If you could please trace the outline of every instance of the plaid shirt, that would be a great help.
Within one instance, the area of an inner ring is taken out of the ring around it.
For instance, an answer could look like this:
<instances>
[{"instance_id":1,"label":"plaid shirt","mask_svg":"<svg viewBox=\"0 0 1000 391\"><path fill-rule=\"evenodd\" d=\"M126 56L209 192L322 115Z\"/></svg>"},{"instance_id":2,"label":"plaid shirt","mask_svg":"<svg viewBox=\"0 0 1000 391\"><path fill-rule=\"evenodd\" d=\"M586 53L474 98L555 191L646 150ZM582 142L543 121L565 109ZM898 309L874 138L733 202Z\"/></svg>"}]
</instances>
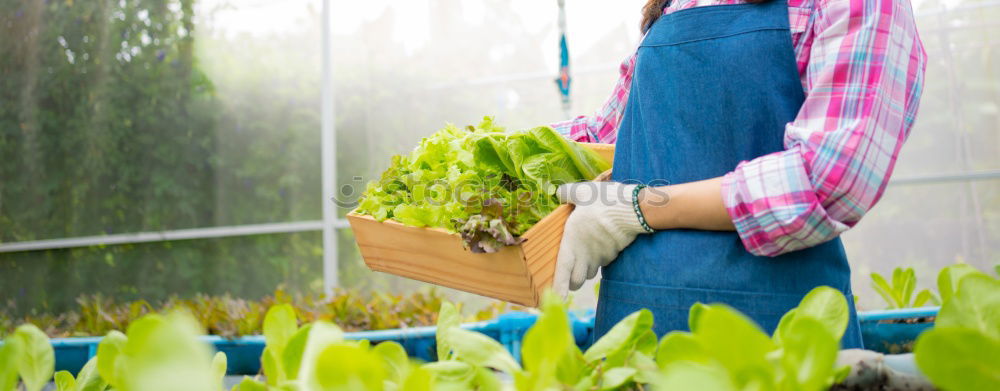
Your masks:
<instances>
[{"instance_id":1,"label":"plaid shirt","mask_svg":"<svg viewBox=\"0 0 1000 391\"><path fill-rule=\"evenodd\" d=\"M806 98L795 120L785 126L784 150L742 162L724 177L722 188L724 203L747 250L758 255L772 256L813 246L832 239L856 224L883 194L900 149L912 126L920 98L926 64L926 54L919 39L909 0L788 0L791 31L798 67ZM634 52L621 64L619 80L609 101L592 116L584 116L552 125L561 133L576 141L613 143L629 94L635 63ZM743 3L743 0L674 0L664 13L700 6Z\"/></svg>"}]
</instances>

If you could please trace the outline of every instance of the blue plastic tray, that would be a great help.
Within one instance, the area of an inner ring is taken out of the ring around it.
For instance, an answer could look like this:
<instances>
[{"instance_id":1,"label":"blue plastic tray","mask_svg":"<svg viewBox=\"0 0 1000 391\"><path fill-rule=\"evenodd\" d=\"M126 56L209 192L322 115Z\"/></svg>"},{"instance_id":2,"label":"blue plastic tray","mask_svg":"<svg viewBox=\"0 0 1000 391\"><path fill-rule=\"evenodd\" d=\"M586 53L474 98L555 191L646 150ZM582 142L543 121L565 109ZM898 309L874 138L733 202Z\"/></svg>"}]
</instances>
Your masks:
<instances>
[{"instance_id":1,"label":"blue plastic tray","mask_svg":"<svg viewBox=\"0 0 1000 391\"><path fill-rule=\"evenodd\" d=\"M916 308L862 312L858 314L863 341L866 349L891 354L895 354L912 352L914 342L921 333L934 325L933 321L921 323L899 323L900 320L932 317L936 316L940 307L922 307Z\"/></svg>"},{"instance_id":2,"label":"blue plastic tray","mask_svg":"<svg viewBox=\"0 0 1000 391\"><path fill-rule=\"evenodd\" d=\"M911 350L913 342L921 332L933 326L933 322L927 323L892 323L896 320L936 316L939 307L876 311L858 313L863 340L867 349L888 353L899 353ZM345 333L347 339L366 339L374 343L392 341L401 343L411 357L427 361L436 361L435 327L415 327L415 328ZM203 340L228 355L228 375L256 375L260 369L259 359L265 345L264 336L248 336L232 339L215 336L203 336ZM464 328L482 333L500 342L520 361L521 339L534 323L537 315L520 312L511 312L489 321L462 324ZM94 356L101 336L52 339L56 355L56 370L67 370L76 374L90 357ZM573 312L571 318L575 340L582 350L590 346L593 326L593 311Z\"/></svg>"},{"instance_id":3,"label":"blue plastic tray","mask_svg":"<svg viewBox=\"0 0 1000 391\"><path fill-rule=\"evenodd\" d=\"M411 357L427 361L436 361L435 326L345 333L345 338L354 340L367 339L373 343L392 341L401 343ZM212 345L217 350L226 353L228 364L227 375L252 375L260 372L260 357L265 346L264 337L258 335L231 339L215 336L202 336L202 340ZM511 312L500 316L494 320L462 324L463 328L483 333L501 343L520 361L521 339L536 320L536 315L520 312ZM66 370L76 374L89 359L95 355L102 337L75 337L52 339L56 361L56 370ZM593 326L593 311L571 313L571 319L575 340L582 349L589 347L591 331Z\"/></svg>"}]
</instances>

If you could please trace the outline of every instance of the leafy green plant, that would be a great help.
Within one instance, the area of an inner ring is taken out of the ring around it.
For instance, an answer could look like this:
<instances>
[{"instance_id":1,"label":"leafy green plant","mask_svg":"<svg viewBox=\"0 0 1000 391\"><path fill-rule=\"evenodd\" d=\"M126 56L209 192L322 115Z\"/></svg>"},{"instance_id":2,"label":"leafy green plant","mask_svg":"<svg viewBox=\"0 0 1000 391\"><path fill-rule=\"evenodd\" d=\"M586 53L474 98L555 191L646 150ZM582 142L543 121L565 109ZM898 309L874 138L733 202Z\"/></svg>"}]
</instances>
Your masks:
<instances>
[{"instance_id":1,"label":"leafy green plant","mask_svg":"<svg viewBox=\"0 0 1000 391\"><path fill-rule=\"evenodd\" d=\"M495 341L450 325L439 325L439 348L446 359L427 365L433 374L443 374L457 389L493 389L493 379L475 375L485 368L510 374L517 390L576 389L580 390L639 389L644 383L665 389L744 389L748 387L766 390L818 390L827 388L846 375L846 368L835 368L839 340L847 327L848 309L845 297L832 288L820 287L806 296L798 308L786 314L773 337L767 336L751 321L737 311L720 304L692 306L690 319L692 332L671 332L658 343L652 331L652 314L646 310L635 312L622 320L585 352L581 352L571 340L565 308L560 301L550 296L544 300L542 315L525 336L522 347L523 369Z\"/></svg>"},{"instance_id":2,"label":"leafy green plant","mask_svg":"<svg viewBox=\"0 0 1000 391\"><path fill-rule=\"evenodd\" d=\"M565 304L557 297L549 293L543 300L543 311L534 325L525 335L522 345L523 367L496 341L486 336L459 328L452 309L443 306L438 327L438 362L423 365L435 381L434 385L443 389L500 389L500 384L492 374L494 370L506 374L514 379L514 388L522 390L577 389L624 389L634 387L638 382L651 379L657 368L652 358L656 348L656 338L652 331L652 314L647 310L639 311L625 318L584 353L574 343Z\"/></svg>"},{"instance_id":3,"label":"leafy green plant","mask_svg":"<svg viewBox=\"0 0 1000 391\"><path fill-rule=\"evenodd\" d=\"M939 280L957 288L951 293L942 295L945 299L937 317L935 327L922 334L916 342L915 356L918 366L936 386L950 391L1000 389L1000 341L1000 281L968 266L960 264L951 266L942 271Z\"/></svg>"},{"instance_id":4,"label":"leafy green plant","mask_svg":"<svg viewBox=\"0 0 1000 391\"><path fill-rule=\"evenodd\" d=\"M114 390L192 390L217 391L221 389L226 363L225 355L220 352L213 356L209 347L197 338L202 332L194 317L182 310L165 315L148 315L131 324L126 334L115 332L110 334L99 343L96 368L99 374Z\"/></svg>"},{"instance_id":5,"label":"leafy green plant","mask_svg":"<svg viewBox=\"0 0 1000 391\"><path fill-rule=\"evenodd\" d=\"M11 345L9 353L0 355L6 356L16 363L16 375L8 374L1 377L0 385L11 382L11 377L15 383L18 376L19 376L27 391L41 391L53 375L54 367L54 351L45 334L35 326L27 324L18 327L5 343L5 349L8 341Z\"/></svg>"},{"instance_id":6,"label":"leafy green plant","mask_svg":"<svg viewBox=\"0 0 1000 391\"><path fill-rule=\"evenodd\" d=\"M957 290L960 282L963 278L971 274L982 273L973 266L963 263L959 263L941 269L938 275L937 284L938 282L938 291L941 297L941 302L947 302L954 294Z\"/></svg>"},{"instance_id":7,"label":"leafy green plant","mask_svg":"<svg viewBox=\"0 0 1000 391\"><path fill-rule=\"evenodd\" d=\"M16 389L19 377L26 391L40 391L51 379L57 391L147 390L189 390L220 391L228 362L224 353L218 352L212 356L209 346L198 340L202 330L192 315L183 311L177 311L166 315L146 315L131 324L126 334L114 330L103 338L98 347L97 356L90 359L75 377L67 371L53 373L54 359L53 349L46 335L33 325L24 325L6 339L0 349L0 391L11 391Z\"/></svg>"},{"instance_id":8,"label":"leafy green plant","mask_svg":"<svg viewBox=\"0 0 1000 391\"><path fill-rule=\"evenodd\" d=\"M18 367L21 349L21 341L10 336L4 340L3 344L0 348L0 391L8 391L12 390L17 386L18 380Z\"/></svg>"},{"instance_id":9,"label":"leafy green plant","mask_svg":"<svg viewBox=\"0 0 1000 391\"><path fill-rule=\"evenodd\" d=\"M265 314L274 304L286 303L292 306L305 323L321 320L334 322L348 331L370 330L433 325L445 296L439 291L431 289L404 294L393 294L378 292L368 294L351 290L341 290L332 295L290 295L281 290L259 300L244 300L226 295L220 296L199 295L191 299L172 298L163 303L155 305L143 300L120 303L102 295L86 296L77 299L80 310L56 315L48 314L35 315L16 319L8 314L0 314L0 336L13 332L15 324L35 324L50 337L103 335L114 330L126 330L132 322L148 314L184 310L194 315L200 324L205 326L209 334L227 337L261 334ZM496 301L469 314L464 320L490 320L509 309L507 303Z\"/></svg>"},{"instance_id":10,"label":"leafy green plant","mask_svg":"<svg viewBox=\"0 0 1000 391\"><path fill-rule=\"evenodd\" d=\"M450 125L423 140L409 155L394 155L391 165L378 180L368 184L356 212L373 216L380 221L390 219L412 226L444 228L461 234L468 248L475 252L497 252L502 246L520 243L518 237L559 205L554 189L560 184L592 179L609 168L609 164L594 152L568 141L551 128L543 127L509 133L494 124L492 118L487 117L478 125L463 129Z\"/></svg>"},{"instance_id":11,"label":"leafy green plant","mask_svg":"<svg viewBox=\"0 0 1000 391\"><path fill-rule=\"evenodd\" d=\"M658 370L653 358L655 354L657 339L652 330L652 314L647 310L642 310L629 315L612 328L583 353L573 342L568 326L566 308L555 296L548 296L544 305L544 312L534 327L526 334L522 348L525 367L523 372L515 374L515 382L520 390L543 390L556 388L587 389L630 389L641 383L651 382Z\"/></svg>"},{"instance_id":12,"label":"leafy green plant","mask_svg":"<svg viewBox=\"0 0 1000 391\"><path fill-rule=\"evenodd\" d=\"M656 363L663 369L662 376L656 383L661 389L703 389L726 390L756 389L769 390L817 390L826 389L846 376L848 368L837 368L835 364L840 340L847 326L848 310L846 299L840 292L828 287L819 287L810 292L797 307L786 314L781 320L773 336L769 338L760 328L743 315L727 306L719 304L693 306L689 320L691 332L670 332L660 341Z\"/></svg>"},{"instance_id":13,"label":"leafy green plant","mask_svg":"<svg viewBox=\"0 0 1000 391\"><path fill-rule=\"evenodd\" d=\"M478 389L489 390L500 390L500 383L490 369L511 373L519 369L519 365L501 344L487 336L458 328L459 319L453 305L444 305L439 316L437 336L438 361L424 365L423 369L430 372L434 389L474 390Z\"/></svg>"},{"instance_id":14,"label":"leafy green plant","mask_svg":"<svg viewBox=\"0 0 1000 391\"><path fill-rule=\"evenodd\" d=\"M818 390L827 388L847 372L834 366L839 340L847 326L848 311L845 297L831 288L821 287L808 294L796 309L786 314L773 338L766 335L752 321L725 305L695 305L691 311L692 333L672 332L659 342L652 331L652 313L643 309L623 319L584 353L573 342L565 303L553 295L545 295L540 316L524 338L521 350L523 365L517 362L504 347L491 338L459 327L461 319L455 306L444 303L438 316L437 346L439 362L421 364L411 361L401 346L390 341L372 347L365 341L345 341L339 327L321 321L298 328L291 307L274 306L265 319L266 351L263 359L266 382L247 377L234 389L244 391L289 389L308 390L561 390L643 389L644 385L690 389L706 386L735 389L752 386L766 390ZM514 380L511 384L501 381L495 373L504 373Z\"/></svg>"},{"instance_id":15,"label":"leafy green plant","mask_svg":"<svg viewBox=\"0 0 1000 391\"><path fill-rule=\"evenodd\" d=\"M460 310L451 303L443 303L437 318L438 362L420 363L411 360L398 342L345 341L343 329L323 319L300 326L295 307L287 303L271 306L263 320L266 346L261 358L264 378L246 377L232 389L238 391L395 390L604 390L691 389L823 390L838 381L846 372L835 364L839 340L847 325L848 310L845 297L834 289L820 286L804 297L799 306L786 314L771 337L741 313L723 304L695 304L689 313L690 332L671 332L658 341L653 331L653 314L644 309L627 316L584 352L574 343L565 302L549 291L544 298L541 315L523 338L521 364L498 342L487 336L461 328ZM219 390L226 368L226 355L218 353L213 357L208 346L196 338L201 332L195 317L181 309L166 315L149 314L131 323L126 333L112 331L99 343L97 354L76 378L62 370L54 378L58 391L149 390ZM0 366L0 391L8 391L16 385L18 372L28 390L36 390L53 378L51 364L39 365L52 352L44 333L30 325L18 329L0 349L0 358L15 357L1 362L18 364ZM967 283L964 279L956 297L963 297Z\"/></svg>"},{"instance_id":16,"label":"leafy green plant","mask_svg":"<svg viewBox=\"0 0 1000 391\"><path fill-rule=\"evenodd\" d=\"M60 371L55 373L54 380L57 391L104 391L108 386L107 382L99 375L97 367L97 357L90 359L84 366L75 378L69 371Z\"/></svg>"},{"instance_id":17,"label":"leafy green plant","mask_svg":"<svg viewBox=\"0 0 1000 391\"><path fill-rule=\"evenodd\" d=\"M414 367L402 346L394 342L383 342L371 349L369 341L346 341L340 327L325 321L319 321L299 327L294 308L286 304L272 307L265 317L264 329L266 345L262 359L263 372L267 381L246 377L233 389L243 391L270 390L337 390L430 389L430 378L426 372ZM448 303L447 307L455 308Z\"/></svg>"},{"instance_id":18,"label":"leafy green plant","mask_svg":"<svg viewBox=\"0 0 1000 391\"><path fill-rule=\"evenodd\" d=\"M916 286L916 277L913 269L897 267L893 270L891 283L878 273L871 273L872 285L875 290L886 302L890 309L897 309L904 308L919 307L929 303L938 303L939 299L929 290L926 289L921 291L914 297L913 296Z\"/></svg>"}]
</instances>

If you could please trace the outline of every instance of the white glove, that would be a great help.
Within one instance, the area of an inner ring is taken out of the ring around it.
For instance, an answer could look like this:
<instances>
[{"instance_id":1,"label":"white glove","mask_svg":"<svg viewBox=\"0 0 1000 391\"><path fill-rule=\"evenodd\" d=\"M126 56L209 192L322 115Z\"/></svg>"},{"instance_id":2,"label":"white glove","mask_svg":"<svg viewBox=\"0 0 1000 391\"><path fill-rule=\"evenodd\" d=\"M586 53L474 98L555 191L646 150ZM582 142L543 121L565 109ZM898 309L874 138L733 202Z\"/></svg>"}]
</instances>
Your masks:
<instances>
[{"instance_id":1,"label":"white glove","mask_svg":"<svg viewBox=\"0 0 1000 391\"><path fill-rule=\"evenodd\" d=\"M638 234L646 232L640 222L633 206L633 191L636 185L613 182L582 182L561 185L557 190L557 196L561 202L574 204L575 208L566 223L558 255L553 285L554 290L565 297L567 290L578 290L586 280L594 277L601 266L605 266L613 261L621 251L633 241Z\"/></svg>"}]
</instances>

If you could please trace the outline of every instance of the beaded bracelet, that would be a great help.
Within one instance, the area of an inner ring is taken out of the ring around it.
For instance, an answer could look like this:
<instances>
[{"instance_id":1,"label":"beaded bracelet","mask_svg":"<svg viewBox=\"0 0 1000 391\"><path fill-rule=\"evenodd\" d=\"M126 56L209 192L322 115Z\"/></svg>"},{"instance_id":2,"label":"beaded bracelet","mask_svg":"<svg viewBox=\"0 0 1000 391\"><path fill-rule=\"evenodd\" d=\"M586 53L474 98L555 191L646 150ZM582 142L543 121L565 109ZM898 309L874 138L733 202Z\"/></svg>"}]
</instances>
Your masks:
<instances>
[{"instance_id":1,"label":"beaded bracelet","mask_svg":"<svg viewBox=\"0 0 1000 391\"><path fill-rule=\"evenodd\" d=\"M642 184L639 184L634 187L633 192L633 197L632 202L635 213L643 229L648 233L653 233L654 231L647 223L645 218L641 210L639 203L638 196L640 191L647 186Z\"/></svg>"}]
</instances>

